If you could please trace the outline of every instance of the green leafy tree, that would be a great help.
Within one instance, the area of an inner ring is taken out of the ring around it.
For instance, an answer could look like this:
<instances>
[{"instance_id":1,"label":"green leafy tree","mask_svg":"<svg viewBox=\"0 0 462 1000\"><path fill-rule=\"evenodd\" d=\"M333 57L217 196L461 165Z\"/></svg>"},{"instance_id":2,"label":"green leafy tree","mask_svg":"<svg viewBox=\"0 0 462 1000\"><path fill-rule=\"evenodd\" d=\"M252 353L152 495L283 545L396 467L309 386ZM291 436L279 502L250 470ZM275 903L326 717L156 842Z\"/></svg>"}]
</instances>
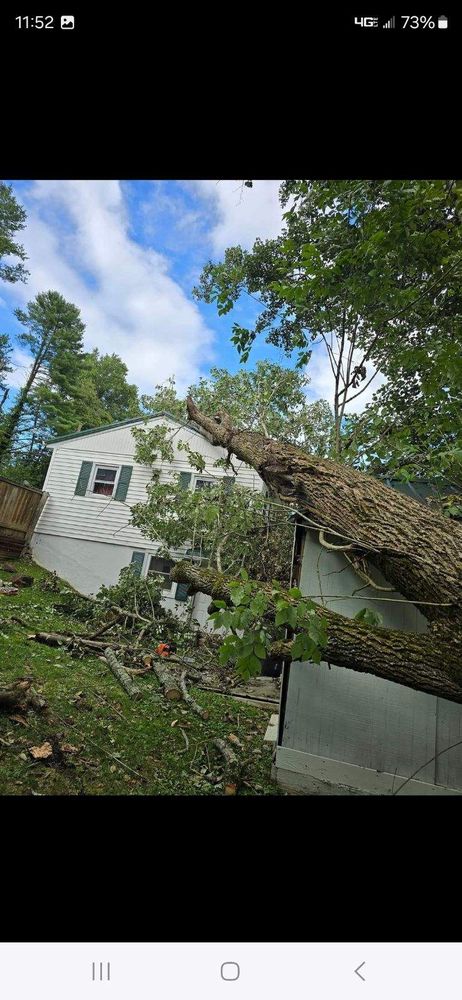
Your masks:
<instances>
[{"instance_id":1,"label":"green leafy tree","mask_svg":"<svg viewBox=\"0 0 462 1000\"><path fill-rule=\"evenodd\" d=\"M310 378L299 369L290 369L269 361L258 361L253 371L242 369L232 375L224 369L212 368L209 376L190 387L189 394L196 400L199 407L210 414L219 409L225 410L236 423L250 430L258 430L268 436L295 443L320 455L328 453L333 424L332 413L327 401L321 400L311 403L306 399Z\"/></svg>"},{"instance_id":2,"label":"green leafy tree","mask_svg":"<svg viewBox=\"0 0 462 1000\"><path fill-rule=\"evenodd\" d=\"M17 233L25 228L26 212L18 203L12 191L12 187L0 180L0 279L12 283L26 280L28 275L23 263L26 259L26 254L22 245L18 244L15 240ZM18 263L5 262L3 258L18 258Z\"/></svg>"},{"instance_id":3,"label":"green leafy tree","mask_svg":"<svg viewBox=\"0 0 462 1000\"><path fill-rule=\"evenodd\" d=\"M131 509L133 521L146 537L162 542L166 552L175 553L189 547L196 557L210 565L216 565L219 571L236 572L243 566L258 568L260 579L278 576L287 583L290 567L290 558L293 529L289 511L267 492L265 496L243 487L235 480L231 489L235 469L228 465L226 479L219 473L211 485L197 492L185 491L178 476L167 483L158 481L158 468L148 489L148 501ZM270 362L259 361L254 371L241 370L232 375L223 369L212 368L209 376L202 378L189 390L211 416L223 409L241 426L300 445L321 455L327 453L332 426L332 413L323 401L313 404L307 403L306 390L310 380L299 370L290 370ZM203 456L193 450L187 441L178 443L178 434L165 423L149 429L134 428L132 432L137 443L137 460L155 468L159 461L172 461L174 441L185 454L193 470L203 472L205 467ZM162 386L157 386L152 397L143 397L144 406L152 413L167 411L180 420L187 420L186 403L178 397L174 379L170 379ZM220 459L215 463L217 468L227 465L226 460Z\"/></svg>"},{"instance_id":4,"label":"green leafy tree","mask_svg":"<svg viewBox=\"0 0 462 1000\"><path fill-rule=\"evenodd\" d=\"M82 404L78 430L139 416L141 412L137 386L127 381L128 367L116 353L102 355L96 347L92 352L84 355L83 364L76 390L76 397Z\"/></svg>"},{"instance_id":5,"label":"green leafy tree","mask_svg":"<svg viewBox=\"0 0 462 1000\"><path fill-rule=\"evenodd\" d=\"M227 314L244 292L259 300L262 309L252 330L233 323L233 340L244 362L248 359L252 345L259 335L282 349L302 367L309 365L314 345L325 350L332 372L334 385L333 404L335 430L331 455L345 457L345 416L352 402L364 392L379 371L391 378L413 366L418 379L422 378L416 355L430 356L435 330L443 337L450 327L456 350L460 350L460 285L462 254L460 217L461 183L449 181L288 181L281 186L281 201L285 210L283 231L277 239L256 242L250 253L237 246L227 250L221 263L207 263L195 293L198 298L217 304L219 314ZM440 355L442 385L445 386L444 351Z\"/></svg>"}]
</instances>

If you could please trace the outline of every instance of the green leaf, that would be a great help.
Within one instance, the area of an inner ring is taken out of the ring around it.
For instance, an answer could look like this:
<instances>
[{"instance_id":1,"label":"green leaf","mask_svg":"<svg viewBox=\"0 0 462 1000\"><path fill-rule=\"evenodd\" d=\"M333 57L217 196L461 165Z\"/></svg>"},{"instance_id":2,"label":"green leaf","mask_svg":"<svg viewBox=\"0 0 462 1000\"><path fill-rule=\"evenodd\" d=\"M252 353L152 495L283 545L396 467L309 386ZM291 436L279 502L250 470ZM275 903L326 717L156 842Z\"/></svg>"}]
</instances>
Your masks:
<instances>
[{"instance_id":1,"label":"green leaf","mask_svg":"<svg viewBox=\"0 0 462 1000\"><path fill-rule=\"evenodd\" d=\"M261 643L259 642L254 645L253 650L255 655L261 659L264 659L266 656L266 651L265 646Z\"/></svg>"},{"instance_id":2,"label":"green leaf","mask_svg":"<svg viewBox=\"0 0 462 1000\"><path fill-rule=\"evenodd\" d=\"M354 618L359 621L365 622L364 624L372 626L380 626L383 622L383 618L381 614L372 610L365 608L363 608L355 614Z\"/></svg>"},{"instance_id":3,"label":"green leaf","mask_svg":"<svg viewBox=\"0 0 462 1000\"><path fill-rule=\"evenodd\" d=\"M245 597L245 593L243 588L238 586L230 586L231 599L232 603L236 606L242 603Z\"/></svg>"}]
</instances>

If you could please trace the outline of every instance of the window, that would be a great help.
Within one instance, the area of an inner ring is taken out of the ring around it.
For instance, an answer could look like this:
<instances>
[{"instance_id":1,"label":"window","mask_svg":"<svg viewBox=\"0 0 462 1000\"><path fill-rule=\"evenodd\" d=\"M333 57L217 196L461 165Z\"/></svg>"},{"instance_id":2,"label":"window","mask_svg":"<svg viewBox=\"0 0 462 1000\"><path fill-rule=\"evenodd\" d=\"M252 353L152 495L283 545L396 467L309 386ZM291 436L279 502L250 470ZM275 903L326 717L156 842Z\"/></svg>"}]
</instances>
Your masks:
<instances>
[{"instance_id":1,"label":"window","mask_svg":"<svg viewBox=\"0 0 462 1000\"><path fill-rule=\"evenodd\" d=\"M209 488L215 485L215 481L211 479L201 478L203 477L197 477L195 481L195 488L194 486L195 491L204 489Z\"/></svg>"},{"instance_id":2,"label":"window","mask_svg":"<svg viewBox=\"0 0 462 1000\"><path fill-rule=\"evenodd\" d=\"M94 473L90 490L91 493L106 497L110 497L113 495L119 470L117 467L95 466Z\"/></svg>"},{"instance_id":3,"label":"window","mask_svg":"<svg viewBox=\"0 0 462 1000\"><path fill-rule=\"evenodd\" d=\"M170 591L172 586L172 582L170 578L170 571L173 565L174 565L172 561L161 557L152 556L150 560L148 571L148 575L153 574L157 574L163 576L162 590Z\"/></svg>"}]
</instances>

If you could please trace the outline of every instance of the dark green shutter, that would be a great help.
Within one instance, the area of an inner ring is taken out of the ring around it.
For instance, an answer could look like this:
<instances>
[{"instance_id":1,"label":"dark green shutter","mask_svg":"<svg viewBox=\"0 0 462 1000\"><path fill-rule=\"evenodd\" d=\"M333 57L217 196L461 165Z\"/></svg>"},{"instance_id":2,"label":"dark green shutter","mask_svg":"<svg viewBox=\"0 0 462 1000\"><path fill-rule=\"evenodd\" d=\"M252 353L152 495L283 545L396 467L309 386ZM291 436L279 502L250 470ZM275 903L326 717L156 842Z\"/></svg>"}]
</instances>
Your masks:
<instances>
[{"instance_id":1,"label":"dark green shutter","mask_svg":"<svg viewBox=\"0 0 462 1000\"><path fill-rule=\"evenodd\" d=\"M188 598L189 584L179 583L176 588L175 597L175 601L186 601Z\"/></svg>"},{"instance_id":2,"label":"dark green shutter","mask_svg":"<svg viewBox=\"0 0 462 1000\"><path fill-rule=\"evenodd\" d=\"M87 490L93 464L93 462L83 461L80 470L75 490L75 495L81 496L85 496Z\"/></svg>"},{"instance_id":3,"label":"dark green shutter","mask_svg":"<svg viewBox=\"0 0 462 1000\"><path fill-rule=\"evenodd\" d=\"M139 551L134 551L132 555L131 564L132 568L137 576L141 576L142 569L144 561L144 553Z\"/></svg>"},{"instance_id":4,"label":"dark green shutter","mask_svg":"<svg viewBox=\"0 0 462 1000\"><path fill-rule=\"evenodd\" d=\"M185 490L189 489L189 485L191 480L191 473L187 472L181 472L179 477L180 487Z\"/></svg>"},{"instance_id":5,"label":"dark green shutter","mask_svg":"<svg viewBox=\"0 0 462 1000\"><path fill-rule=\"evenodd\" d=\"M234 485L235 479L234 475L230 477L223 477L224 487L224 488L226 492L230 492L230 491Z\"/></svg>"},{"instance_id":6,"label":"dark green shutter","mask_svg":"<svg viewBox=\"0 0 462 1000\"><path fill-rule=\"evenodd\" d=\"M118 501L125 501L132 474L133 466L122 466L121 469L117 487L115 492L114 499Z\"/></svg>"}]
</instances>

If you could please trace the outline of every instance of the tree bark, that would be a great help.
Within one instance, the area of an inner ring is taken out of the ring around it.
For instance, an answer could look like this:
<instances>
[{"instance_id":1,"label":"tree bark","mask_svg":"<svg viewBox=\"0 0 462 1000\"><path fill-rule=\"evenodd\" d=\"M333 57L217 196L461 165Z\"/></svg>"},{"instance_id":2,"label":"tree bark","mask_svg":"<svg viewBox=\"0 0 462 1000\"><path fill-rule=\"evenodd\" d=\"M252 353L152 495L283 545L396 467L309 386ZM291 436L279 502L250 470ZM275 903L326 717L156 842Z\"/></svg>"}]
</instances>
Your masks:
<instances>
[{"instance_id":1,"label":"tree bark","mask_svg":"<svg viewBox=\"0 0 462 1000\"><path fill-rule=\"evenodd\" d=\"M186 681L187 671L183 671L179 683L183 699L188 706L200 717L206 722L209 718L209 712L195 701L187 690Z\"/></svg>"},{"instance_id":2,"label":"tree bark","mask_svg":"<svg viewBox=\"0 0 462 1000\"><path fill-rule=\"evenodd\" d=\"M232 425L229 417L223 411L211 418L200 411L189 396L187 403L189 416L208 436L213 443L221 446L255 469L267 485L279 495L280 499L302 515L301 519L307 526L333 533L338 544L354 543L354 549L380 570L390 584L410 601L435 602L442 606L427 607L425 614L429 621L444 621L462 629L462 526L378 481L374 477L330 460L317 458L294 446L265 437L260 433L240 430Z\"/></svg>"},{"instance_id":3,"label":"tree bark","mask_svg":"<svg viewBox=\"0 0 462 1000\"><path fill-rule=\"evenodd\" d=\"M159 681L163 688L166 699L173 701L178 701L182 699L183 695L179 685L161 663L155 659L153 659L153 669Z\"/></svg>"},{"instance_id":4,"label":"tree bark","mask_svg":"<svg viewBox=\"0 0 462 1000\"><path fill-rule=\"evenodd\" d=\"M328 641L324 656L325 661L363 673L370 673L399 684L462 704L462 634L456 629L448 638L448 628L435 627L427 633L415 634L385 628L369 626L317 605L316 612L328 624ZM208 593L215 599L231 604L230 590L226 577L209 568L203 569L187 561L176 563L171 573L172 579L178 582L188 583L192 592ZM273 645L271 652L285 659L291 659L291 642L280 642ZM262 582L258 584L271 603L271 585ZM298 600L283 592L284 600L297 605Z\"/></svg>"},{"instance_id":5,"label":"tree bark","mask_svg":"<svg viewBox=\"0 0 462 1000\"><path fill-rule=\"evenodd\" d=\"M127 673L122 665L118 661L112 649L108 648L105 649L105 658L113 674L130 698L140 699L142 695L139 689Z\"/></svg>"}]
</instances>

